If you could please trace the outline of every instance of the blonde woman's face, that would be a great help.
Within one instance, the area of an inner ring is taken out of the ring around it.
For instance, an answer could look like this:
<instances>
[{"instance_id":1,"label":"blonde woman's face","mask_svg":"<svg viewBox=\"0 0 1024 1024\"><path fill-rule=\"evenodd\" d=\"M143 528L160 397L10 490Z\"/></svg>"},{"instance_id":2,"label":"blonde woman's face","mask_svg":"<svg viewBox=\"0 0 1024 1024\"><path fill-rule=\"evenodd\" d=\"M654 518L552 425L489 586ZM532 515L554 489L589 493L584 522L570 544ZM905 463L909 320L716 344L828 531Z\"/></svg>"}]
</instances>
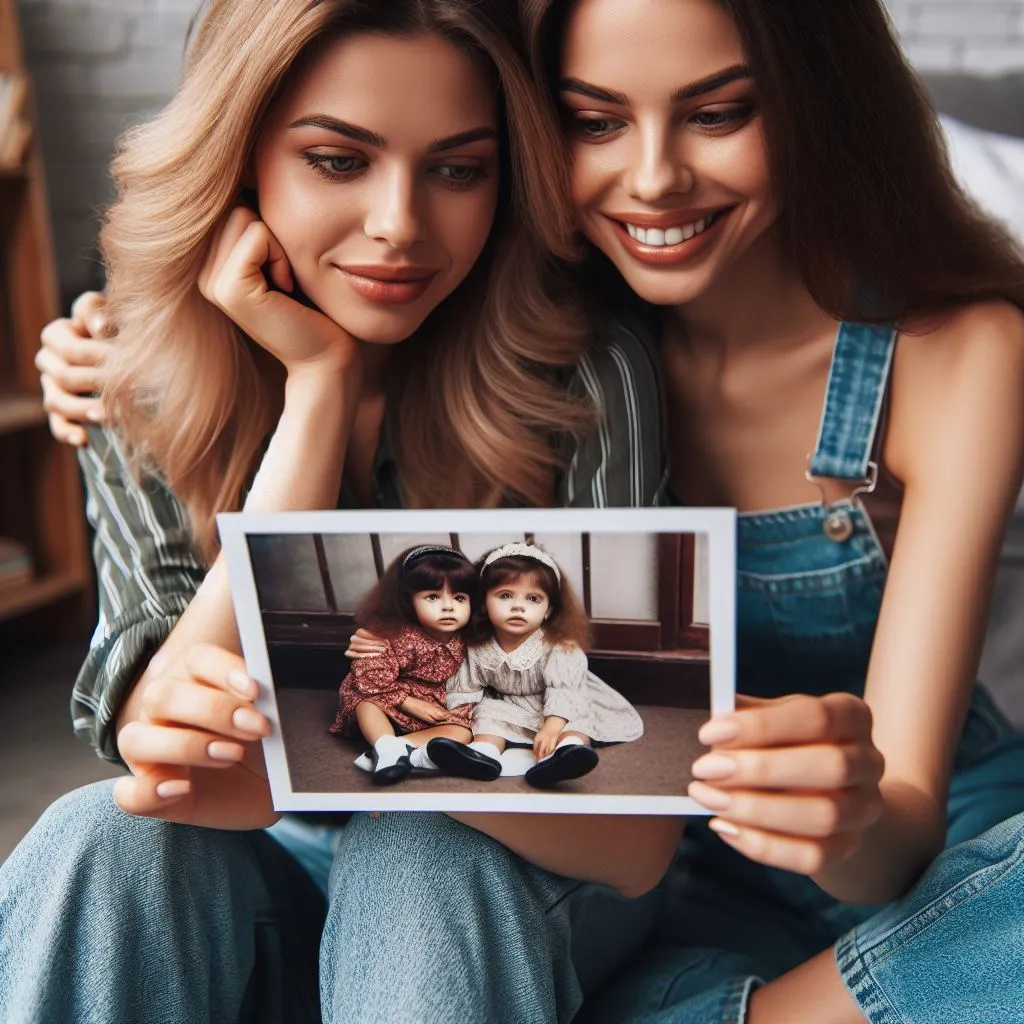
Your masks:
<instances>
[{"instance_id":1,"label":"blonde woman's face","mask_svg":"<svg viewBox=\"0 0 1024 1024\"><path fill-rule=\"evenodd\" d=\"M610 259L636 293L653 304L678 305L697 299L745 255L773 224L778 214L769 175L768 156L753 82L735 26L720 0L578 0L567 21L559 90L570 134L574 200L582 230Z\"/></svg>"},{"instance_id":2,"label":"blonde woman's face","mask_svg":"<svg viewBox=\"0 0 1024 1024\"><path fill-rule=\"evenodd\" d=\"M493 222L498 194L498 114L495 86L463 52L435 34L406 38L361 34L331 42L275 105L257 144L253 168L261 218L284 247L300 289L326 314L360 340L384 344L405 340L467 275L483 249Z\"/></svg>"}]
</instances>

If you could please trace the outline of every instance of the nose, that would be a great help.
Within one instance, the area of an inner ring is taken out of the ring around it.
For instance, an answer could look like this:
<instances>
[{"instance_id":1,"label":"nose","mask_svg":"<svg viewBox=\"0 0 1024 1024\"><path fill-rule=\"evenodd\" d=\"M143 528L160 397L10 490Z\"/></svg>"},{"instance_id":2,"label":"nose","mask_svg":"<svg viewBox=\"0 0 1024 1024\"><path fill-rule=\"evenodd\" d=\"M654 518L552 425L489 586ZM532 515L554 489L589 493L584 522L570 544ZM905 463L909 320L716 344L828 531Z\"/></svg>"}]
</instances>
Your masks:
<instances>
[{"instance_id":1,"label":"nose","mask_svg":"<svg viewBox=\"0 0 1024 1024\"><path fill-rule=\"evenodd\" d=\"M639 151L629 173L626 185L629 194L644 203L654 203L670 194L690 192L694 184L694 175L680 148L674 145L674 136L670 125L647 124L639 126Z\"/></svg>"},{"instance_id":2,"label":"nose","mask_svg":"<svg viewBox=\"0 0 1024 1024\"><path fill-rule=\"evenodd\" d=\"M405 168L395 168L382 176L379 189L372 194L370 206L363 230L368 237L383 242L393 249L400 250L408 249L423 236L423 221L418 206L414 175Z\"/></svg>"}]
</instances>

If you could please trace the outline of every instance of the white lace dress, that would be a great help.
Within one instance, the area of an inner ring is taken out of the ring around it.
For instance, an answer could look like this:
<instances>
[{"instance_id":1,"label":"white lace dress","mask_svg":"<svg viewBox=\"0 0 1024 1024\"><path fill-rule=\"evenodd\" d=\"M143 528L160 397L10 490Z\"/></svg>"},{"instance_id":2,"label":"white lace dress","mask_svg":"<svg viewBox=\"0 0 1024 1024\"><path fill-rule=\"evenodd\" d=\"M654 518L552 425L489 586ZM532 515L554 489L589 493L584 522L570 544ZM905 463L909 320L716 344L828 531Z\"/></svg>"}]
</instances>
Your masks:
<instances>
[{"instance_id":1,"label":"white lace dress","mask_svg":"<svg viewBox=\"0 0 1024 1024\"><path fill-rule=\"evenodd\" d=\"M598 742L623 742L638 739L645 729L639 714L625 698L589 670L587 656L576 644L558 645L547 642L540 629L513 651L506 654L495 638L482 645L470 647L458 672L448 680L447 704L450 709L465 704L475 704L472 727L475 735L499 735L512 742L531 742L548 715L567 719L566 730L578 732Z\"/></svg>"}]
</instances>

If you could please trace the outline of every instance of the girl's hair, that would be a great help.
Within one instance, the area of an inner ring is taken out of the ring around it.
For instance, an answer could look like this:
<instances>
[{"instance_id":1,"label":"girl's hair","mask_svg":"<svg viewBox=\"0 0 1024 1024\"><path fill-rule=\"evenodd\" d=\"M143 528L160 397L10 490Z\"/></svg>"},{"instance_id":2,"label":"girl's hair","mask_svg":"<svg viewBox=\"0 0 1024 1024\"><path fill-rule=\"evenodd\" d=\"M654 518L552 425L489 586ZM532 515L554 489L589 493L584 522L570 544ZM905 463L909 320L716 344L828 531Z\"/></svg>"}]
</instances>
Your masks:
<instances>
[{"instance_id":1,"label":"girl's hair","mask_svg":"<svg viewBox=\"0 0 1024 1024\"><path fill-rule=\"evenodd\" d=\"M968 199L953 177L938 120L922 86L900 49L880 0L829 0L800 4L789 0L719 0L733 17L756 83L758 104L763 116L772 177L780 203L779 236L818 305L837 319L921 325L976 299L1006 299L1024 308L1024 254L1009 234ZM564 28L573 0L521 0L526 34L536 77L546 83L550 101L555 103Z\"/></svg>"},{"instance_id":2,"label":"girl's hair","mask_svg":"<svg viewBox=\"0 0 1024 1024\"><path fill-rule=\"evenodd\" d=\"M213 0L194 29L180 89L160 115L122 135L112 169L118 192L101 232L111 315L121 339L112 351L106 399L135 459L153 462L190 511L194 535L208 558L216 551L215 513L236 508L283 406L283 368L201 295L196 283L214 231L238 198L246 165L272 102L321 46L342 35L363 32L401 36L436 33L470 54L498 83L503 127L501 190L494 227L480 259L467 278L404 346L389 376L394 442L405 504L421 507L548 503L559 462L550 442L551 435L589 426L595 415L556 384L557 368L575 363L584 335L555 258L572 253L572 224L558 129L527 70L514 2L497 0Z\"/></svg>"},{"instance_id":3,"label":"girl's hair","mask_svg":"<svg viewBox=\"0 0 1024 1024\"><path fill-rule=\"evenodd\" d=\"M549 615L543 626L545 638L554 644L574 644L584 650L589 650L591 639L590 619L563 572L560 583L552 568L529 556L515 555L499 558L484 567L485 556L478 561L480 603L472 620L467 637L469 643L480 643L494 636L494 630L486 614L485 597L491 590L513 582L524 576L533 576L538 587L548 596L550 604Z\"/></svg>"},{"instance_id":4,"label":"girl's hair","mask_svg":"<svg viewBox=\"0 0 1024 1024\"><path fill-rule=\"evenodd\" d=\"M414 595L419 592L444 589L446 585L454 593L467 593L474 611L478 605L479 579L477 568L458 552L438 550L415 559L404 572L403 562L417 548L408 548L394 559L378 582L358 606L355 617L358 624L382 636L393 637L406 625L419 626L412 600Z\"/></svg>"}]
</instances>

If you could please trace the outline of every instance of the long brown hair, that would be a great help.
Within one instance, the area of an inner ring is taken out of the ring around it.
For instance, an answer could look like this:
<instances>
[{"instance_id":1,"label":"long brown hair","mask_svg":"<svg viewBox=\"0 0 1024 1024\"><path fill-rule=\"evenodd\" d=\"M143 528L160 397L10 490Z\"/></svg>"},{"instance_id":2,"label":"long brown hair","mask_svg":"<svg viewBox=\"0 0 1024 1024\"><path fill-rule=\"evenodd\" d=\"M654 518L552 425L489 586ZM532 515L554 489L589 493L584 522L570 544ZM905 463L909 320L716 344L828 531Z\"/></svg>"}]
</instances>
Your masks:
<instances>
[{"instance_id":1,"label":"long brown hair","mask_svg":"<svg viewBox=\"0 0 1024 1024\"><path fill-rule=\"evenodd\" d=\"M880 0L822 0L803 4L788 0L719 0L731 14L753 73L764 122L772 176L780 201L779 236L813 298L823 310L840 320L921 324L974 300L1005 299L1024 309L1024 253L1008 232L978 208L955 182L936 115L918 78L904 57ZM546 83L549 100L555 104L564 26L574 0L521 0L524 27L536 77Z\"/></svg>"},{"instance_id":2,"label":"long brown hair","mask_svg":"<svg viewBox=\"0 0 1024 1024\"><path fill-rule=\"evenodd\" d=\"M467 278L404 346L388 385L397 462L405 504L420 507L548 503L559 462L550 442L553 434L585 427L594 417L555 383L556 368L574 364L583 344L582 326L561 286L557 267L572 247L566 168L560 158L558 126L536 91L527 70L514 3L497 0L213 0L195 28L181 87L159 116L121 137L112 170L119 191L101 234L111 314L119 329L104 397L135 458L154 463L190 512L194 534L208 557L216 551L215 514L237 507L283 405L283 369L199 293L197 281L214 229L237 200L244 169L273 100L312 47L343 33L440 34L483 63L499 85L504 131L501 177L503 192L486 250Z\"/></svg>"},{"instance_id":3,"label":"long brown hair","mask_svg":"<svg viewBox=\"0 0 1024 1024\"><path fill-rule=\"evenodd\" d=\"M585 651L589 649L591 642L591 629L589 617L571 585L563 574L560 580L550 567L536 559L521 555L513 555L497 558L488 565L484 565L486 554L477 563L480 572L479 587L479 605L467 631L467 642L471 644L481 643L494 636L494 630L487 616L485 601L488 592L526 576L532 578L549 599L549 615L543 625L544 638L554 644L575 645Z\"/></svg>"}]
</instances>

